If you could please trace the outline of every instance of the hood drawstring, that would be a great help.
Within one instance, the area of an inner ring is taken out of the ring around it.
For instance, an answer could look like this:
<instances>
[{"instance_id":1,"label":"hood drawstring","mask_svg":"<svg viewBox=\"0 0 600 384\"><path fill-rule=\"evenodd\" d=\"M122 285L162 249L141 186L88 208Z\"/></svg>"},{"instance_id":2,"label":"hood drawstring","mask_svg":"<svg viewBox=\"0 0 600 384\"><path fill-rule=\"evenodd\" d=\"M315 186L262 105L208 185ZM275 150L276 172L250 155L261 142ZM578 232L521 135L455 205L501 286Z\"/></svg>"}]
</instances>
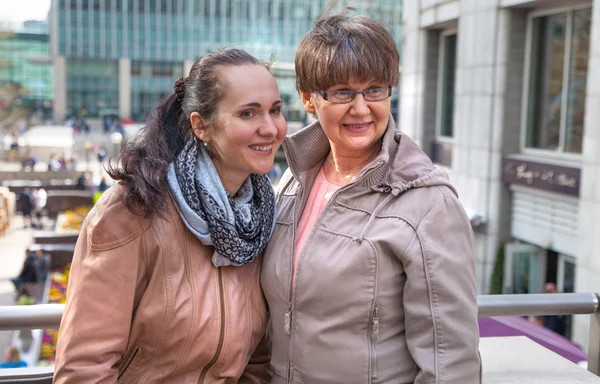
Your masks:
<instances>
[{"instance_id":1,"label":"hood drawstring","mask_svg":"<svg viewBox=\"0 0 600 384\"><path fill-rule=\"evenodd\" d=\"M358 237L354 238L360 245L364 239L364 236L369 228L372 224L380 210L392 199L400 194L403 190L389 187L385 187L387 193L388 189L391 192L375 209L372 213L367 223Z\"/></svg>"}]
</instances>

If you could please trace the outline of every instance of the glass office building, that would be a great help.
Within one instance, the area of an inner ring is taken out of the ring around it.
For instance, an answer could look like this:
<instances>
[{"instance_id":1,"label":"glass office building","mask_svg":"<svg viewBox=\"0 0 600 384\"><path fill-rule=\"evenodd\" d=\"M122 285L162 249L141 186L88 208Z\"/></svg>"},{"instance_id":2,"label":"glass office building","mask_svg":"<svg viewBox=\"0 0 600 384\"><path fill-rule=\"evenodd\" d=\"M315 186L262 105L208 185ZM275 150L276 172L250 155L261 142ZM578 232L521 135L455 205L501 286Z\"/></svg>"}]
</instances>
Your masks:
<instances>
[{"instance_id":1,"label":"glass office building","mask_svg":"<svg viewBox=\"0 0 600 384\"><path fill-rule=\"evenodd\" d=\"M58 119L85 109L88 115L97 115L106 110L118 111L121 117L143 118L162 97L172 92L173 82L188 72L194 60L204 53L223 47L235 47L244 49L263 60L275 59L278 68L276 72L282 96L287 103L288 118L299 119L302 114L294 83L293 60L297 45L327 3L322 0L109 0L53 0L51 9L52 43L55 69L56 97L55 112ZM359 13L375 17L385 23L400 44L401 2L394 0L367 1L361 0L350 3Z\"/></svg>"},{"instance_id":2,"label":"glass office building","mask_svg":"<svg viewBox=\"0 0 600 384\"><path fill-rule=\"evenodd\" d=\"M27 23L19 25L0 25L0 88L10 85L15 86L20 98L20 103L29 108L42 110L50 107L53 96L53 84L49 37L46 23Z\"/></svg>"}]
</instances>

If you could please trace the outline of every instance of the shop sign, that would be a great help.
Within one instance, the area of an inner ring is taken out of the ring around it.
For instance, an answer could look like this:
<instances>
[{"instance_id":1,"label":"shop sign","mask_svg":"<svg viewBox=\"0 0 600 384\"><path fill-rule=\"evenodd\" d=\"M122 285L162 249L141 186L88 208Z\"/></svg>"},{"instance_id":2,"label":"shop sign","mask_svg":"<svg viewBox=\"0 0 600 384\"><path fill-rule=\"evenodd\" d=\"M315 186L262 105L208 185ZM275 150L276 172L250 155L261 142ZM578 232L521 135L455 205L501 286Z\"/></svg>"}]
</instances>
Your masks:
<instances>
[{"instance_id":1,"label":"shop sign","mask_svg":"<svg viewBox=\"0 0 600 384\"><path fill-rule=\"evenodd\" d=\"M523 185L538 189L569 195L574 196L579 196L581 170L578 168L544 163L505 157L502 159L502 179L505 183Z\"/></svg>"}]
</instances>

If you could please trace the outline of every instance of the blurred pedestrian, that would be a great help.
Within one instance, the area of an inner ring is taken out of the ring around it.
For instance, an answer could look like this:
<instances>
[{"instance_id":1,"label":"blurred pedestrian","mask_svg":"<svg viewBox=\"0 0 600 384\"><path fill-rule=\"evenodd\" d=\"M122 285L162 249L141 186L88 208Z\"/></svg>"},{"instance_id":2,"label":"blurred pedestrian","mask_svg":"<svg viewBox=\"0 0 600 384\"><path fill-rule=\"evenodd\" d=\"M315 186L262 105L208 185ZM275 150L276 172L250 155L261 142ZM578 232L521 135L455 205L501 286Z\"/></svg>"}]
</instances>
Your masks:
<instances>
[{"instance_id":1,"label":"blurred pedestrian","mask_svg":"<svg viewBox=\"0 0 600 384\"><path fill-rule=\"evenodd\" d=\"M10 143L9 156L9 161L14 161L18 159L19 155L19 136L15 131L11 131L10 134L11 139Z\"/></svg>"},{"instance_id":2,"label":"blurred pedestrian","mask_svg":"<svg viewBox=\"0 0 600 384\"><path fill-rule=\"evenodd\" d=\"M21 359L20 352L15 346L10 345L5 348L4 353L4 361L0 363L0 369L13 368L20 368L27 367L27 363Z\"/></svg>"},{"instance_id":3,"label":"blurred pedestrian","mask_svg":"<svg viewBox=\"0 0 600 384\"><path fill-rule=\"evenodd\" d=\"M35 188L32 190L33 204L33 209L32 218L35 218L35 222L31 224L33 228L43 228L43 211L45 207L47 200L47 193L44 188L39 188Z\"/></svg>"},{"instance_id":4,"label":"blurred pedestrian","mask_svg":"<svg viewBox=\"0 0 600 384\"><path fill-rule=\"evenodd\" d=\"M100 182L98 186L98 191L103 192L104 192L108 189L108 185L105 177L102 177Z\"/></svg>"},{"instance_id":5,"label":"blurred pedestrian","mask_svg":"<svg viewBox=\"0 0 600 384\"><path fill-rule=\"evenodd\" d=\"M556 315L546 315L542 317L542 322L544 327L549 329L561 335L565 335L566 328L566 324L564 316ZM557 288L555 283L551 282L546 282L544 286L544 293L549 294L553 294L557 293Z\"/></svg>"},{"instance_id":6,"label":"blurred pedestrian","mask_svg":"<svg viewBox=\"0 0 600 384\"><path fill-rule=\"evenodd\" d=\"M48 163L48 171L51 172L56 172L60 171L62 166L58 155L53 153L50 156Z\"/></svg>"},{"instance_id":7,"label":"blurred pedestrian","mask_svg":"<svg viewBox=\"0 0 600 384\"><path fill-rule=\"evenodd\" d=\"M32 223L33 203L33 198L30 187L26 187L19 195L18 203L19 203L20 210L23 216L24 228L30 227Z\"/></svg>"},{"instance_id":8,"label":"blurred pedestrian","mask_svg":"<svg viewBox=\"0 0 600 384\"><path fill-rule=\"evenodd\" d=\"M77 180L76 187L77 189L87 191L92 189L92 182L90 173L87 171L83 171L85 172L82 172Z\"/></svg>"},{"instance_id":9,"label":"blurred pedestrian","mask_svg":"<svg viewBox=\"0 0 600 384\"><path fill-rule=\"evenodd\" d=\"M97 153L98 161L101 163L103 163L106 157L107 153L106 149L102 146L98 148Z\"/></svg>"},{"instance_id":10,"label":"blurred pedestrian","mask_svg":"<svg viewBox=\"0 0 600 384\"><path fill-rule=\"evenodd\" d=\"M103 129L104 133L109 133L112 125L112 119L109 117L111 116L106 116L103 120Z\"/></svg>"},{"instance_id":11,"label":"blurred pedestrian","mask_svg":"<svg viewBox=\"0 0 600 384\"><path fill-rule=\"evenodd\" d=\"M33 296L38 292L45 282L49 272L50 266L50 255L42 249L39 249L34 252L26 251L26 257L23 263L21 271L18 276L11 278L11 280L18 294L27 294Z\"/></svg>"}]
</instances>

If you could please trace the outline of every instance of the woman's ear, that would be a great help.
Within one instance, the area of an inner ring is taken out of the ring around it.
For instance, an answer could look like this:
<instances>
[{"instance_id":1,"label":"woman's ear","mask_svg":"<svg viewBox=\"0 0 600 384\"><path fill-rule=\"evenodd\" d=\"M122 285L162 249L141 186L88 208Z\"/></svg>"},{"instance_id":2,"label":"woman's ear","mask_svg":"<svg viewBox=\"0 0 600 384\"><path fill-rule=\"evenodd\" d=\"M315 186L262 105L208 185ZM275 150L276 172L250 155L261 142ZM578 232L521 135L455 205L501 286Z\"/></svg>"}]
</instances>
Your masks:
<instances>
[{"instance_id":1,"label":"woman's ear","mask_svg":"<svg viewBox=\"0 0 600 384\"><path fill-rule=\"evenodd\" d=\"M313 103L312 97L312 93L310 92L299 92L300 97L302 101L303 106L306 112L314 114L315 113L316 113L315 107Z\"/></svg>"},{"instance_id":2,"label":"woman's ear","mask_svg":"<svg viewBox=\"0 0 600 384\"><path fill-rule=\"evenodd\" d=\"M206 143L210 141L209 133L207 128L207 126L201 117L198 112L192 112L190 116L190 122L195 136L199 139Z\"/></svg>"}]
</instances>

